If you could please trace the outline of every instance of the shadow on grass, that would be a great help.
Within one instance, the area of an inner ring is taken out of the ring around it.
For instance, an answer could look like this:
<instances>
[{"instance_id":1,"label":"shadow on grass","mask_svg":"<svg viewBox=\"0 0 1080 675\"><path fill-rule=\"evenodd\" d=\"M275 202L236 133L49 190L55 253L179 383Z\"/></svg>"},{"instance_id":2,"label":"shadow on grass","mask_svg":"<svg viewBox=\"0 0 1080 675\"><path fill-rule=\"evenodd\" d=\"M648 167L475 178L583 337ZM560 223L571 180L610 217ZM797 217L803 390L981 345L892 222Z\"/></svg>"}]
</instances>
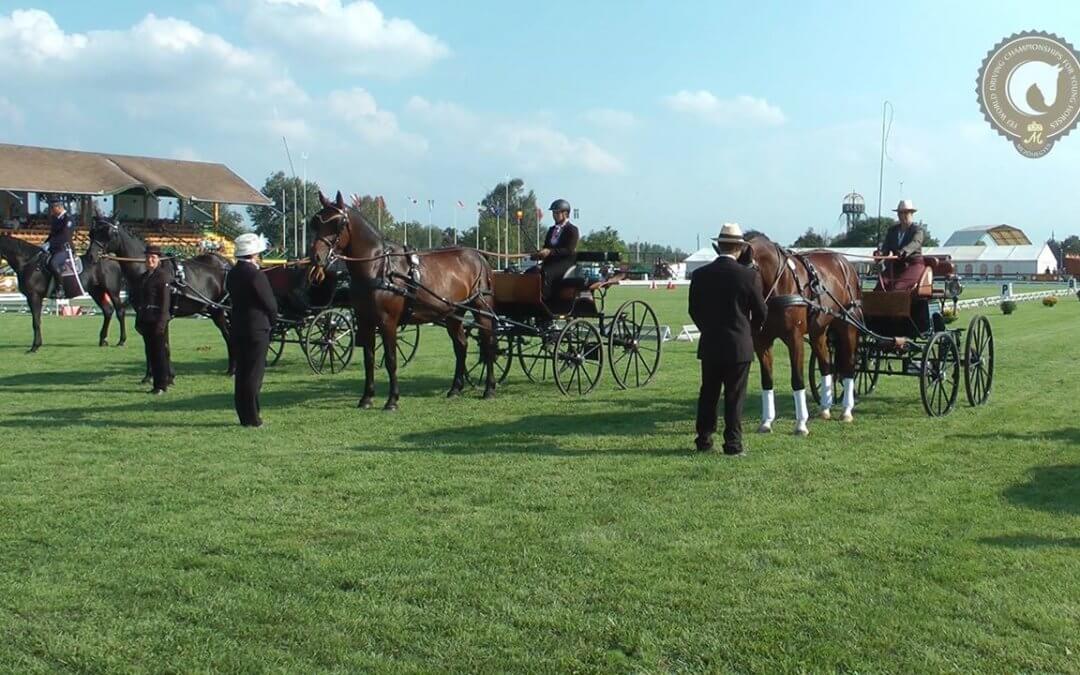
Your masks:
<instances>
[{"instance_id":1,"label":"shadow on grass","mask_svg":"<svg viewBox=\"0 0 1080 675\"><path fill-rule=\"evenodd\" d=\"M135 402L112 405L100 405L89 402L85 408L53 408L11 413L4 426L29 428L79 426L110 428L188 428L233 426L229 424L199 422L201 412L222 411L231 413L234 409L232 381L223 377L221 391L185 396L175 388L163 397L140 396L137 392L147 390L133 386L132 390L119 395L138 397ZM340 376L312 376L299 383L291 380L286 387L265 386L260 396L261 407L266 411L288 408L304 402L324 400L344 411L352 412L361 386L354 381L348 382ZM412 393L419 395L441 395L450 381L428 377L418 377L410 382ZM124 419L126 415L154 413L153 419Z\"/></svg>"},{"instance_id":2,"label":"shadow on grass","mask_svg":"<svg viewBox=\"0 0 1080 675\"><path fill-rule=\"evenodd\" d=\"M434 429L403 435L406 445L353 446L352 450L358 452L434 452L455 455L466 455L496 453L565 456L605 455L647 455L652 456L693 455L692 436L688 434L679 448L620 448L614 440L608 448L603 433L625 437L639 437L658 433L659 425L693 420L695 409L685 402L636 401L616 404L603 412L587 412L580 414L566 414L565 408L558 413L533 415L497 423ZM588 436L598 445L595 449L565 448L558 439L572 436Z\"/></svg>"},{"instance_id":3,"label":"shadow on grass","mask_svg":"<svg viewBox=\"0 0 1080 675\"><path fill-rule=\"evenodd\" d=\"M1021 535L1005 535L981 538L980 543L1011 548L1024 549L1030 549L1050 547L1080 548L1080 537L1049 537L1045 536L1020 534Z\"/></svg>"},{"instance_id":4,"label":"shadow on grass","mask_svg":"<svg viewBox=\"0 0 1080 675\"><path fill-rule=\"evenodd\" d=\"M1003 491L1003 496L1012 503L1029 508L1057 513L1080 515L1080 464L1065 464L1061 465L1038 467L1029 472L1029 481L1011 486Z\"/></svg>"},{"instance_id":5,"label":"shadow on grass","mask_svg":"<svg viewBox=\"0 0 1080 675\"><path fill-rule=\"evenodd\" d=\"M1023 441L1034 441L1043 440L1062 441L1075 444L1080 444L1080 428L1074 427L1068 427L1060 429L1032 431L1025 433L996 432L984 435L980 434L952 434L947 437L951 439L985 441L991 439L997 439Z\"/></svg>"}]
</instances>

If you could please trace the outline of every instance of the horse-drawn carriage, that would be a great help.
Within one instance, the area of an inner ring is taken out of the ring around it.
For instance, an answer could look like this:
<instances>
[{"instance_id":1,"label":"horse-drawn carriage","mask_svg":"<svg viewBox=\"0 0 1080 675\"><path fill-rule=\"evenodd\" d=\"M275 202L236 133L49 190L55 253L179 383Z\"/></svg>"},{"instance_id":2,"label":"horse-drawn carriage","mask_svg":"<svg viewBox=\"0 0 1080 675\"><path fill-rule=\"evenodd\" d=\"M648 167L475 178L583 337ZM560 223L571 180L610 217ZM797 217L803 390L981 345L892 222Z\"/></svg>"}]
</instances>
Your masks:
<instances>
[{"instance_id":1,"label":"horse-drawn carriage","mask_svg":"<svg viewBox=\"0 0 1080 675\"><path fill-rule=\"evenodd\" d=\"M329 270L321 284L312 284L307 280L307 267L284 265L269 268L265 271L278 304L279 314L271 336L267 359L267 366L274 366L281 358L286 344L299 344L312 371L317 374L328 372L335 375L345 369L352 360L355 345L356 323L349 297L348 273L339 267ZM402 326L397 333L398 362L403 366L411 362L419 343L420 326ZM381 365L381 341L377 341L377 357Z\"/></svg>"},{"instance_id":2,"label":"horse-drawn carriage","mask_svg":"<svg viewBox=\"0 0 1080 675\"><path fill-rule=\"evenodd\" d=\"M862 295L862 323L857 325L859 332L855 376L856 392L859 397L871 395L881 375L898 375L919 377L922 405L929 416L947 415L955 406L962 372L967 401L972 407L987 403L992 389L994 370L994 337L987 317L975 315L966 328L948 328L946 320L946 302L955 303L962 291L962 285L949 256L928 257L924 259L926 269L918 285L912 290L886 291L882 290L864 291ZM809 369L811 389L815 397L819 397L816 360L812 355Z\"/></svg>"},{"instance_id":3,"label":"horse-drawn carriage","mask_svg":"<svg viewBox=\"0 0 1080 675\"><path fill-rule=\"evenodd\" d=\"M612 313L605 313L605 301L609 289L618 284L621 277L596 281L578 274L573 266L563 278L553 283L553 297L545 299L542 294L542 283L540 274L501 272L493 273L493 285L497 347L494 367L497 381L502 382L508 375L515 359L527 378L535 383L553 380L563 394L587 394L598 384L605 362L619 388L640 387L649 382L659 367L662 337L656 314L648 304L640 300L625 301ZM477 348L465 371L470 382L480 382L484 364ZM619 254L584 252L577 255L578 263L617 262ZM479 342L479 327L468 328L471 337Z\"/></svg>"}]
</instances>

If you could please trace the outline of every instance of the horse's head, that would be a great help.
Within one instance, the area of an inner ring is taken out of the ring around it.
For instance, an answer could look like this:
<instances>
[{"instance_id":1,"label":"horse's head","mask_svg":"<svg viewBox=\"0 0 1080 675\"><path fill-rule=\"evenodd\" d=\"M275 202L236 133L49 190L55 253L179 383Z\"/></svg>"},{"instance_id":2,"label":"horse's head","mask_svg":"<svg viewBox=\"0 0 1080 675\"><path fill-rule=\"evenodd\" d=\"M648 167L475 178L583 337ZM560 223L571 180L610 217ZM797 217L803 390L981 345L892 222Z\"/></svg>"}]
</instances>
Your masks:
<instances>
[{"instance_id":1,"label":"horse's head","mask_svg":"<svg viewBox=\"0 0 1080 675\"><path fill-rule=\"evenodd\" d=\"M308 226L312 235L312 241L309 253L311 264L309 271L309 279L314 284L321 284L326 275L326 269L332 264L334 256L348 247L351 232L349 215L346 204L339 190L334 201L327 199L320 190L319 195L321 208L309 221Z\"/></svg>"},{"instance_id":2,"label":"horse's head","mask_svg":"<svg viewBox=\"0 0 1080 675\"><path fill-rule=\"evenodd\" d=\"M90 244L88 252L115 254L119 252L120 236L119 226L115 219L102 216L95 216L89 231Z\"/></svg>"}]
</instances>

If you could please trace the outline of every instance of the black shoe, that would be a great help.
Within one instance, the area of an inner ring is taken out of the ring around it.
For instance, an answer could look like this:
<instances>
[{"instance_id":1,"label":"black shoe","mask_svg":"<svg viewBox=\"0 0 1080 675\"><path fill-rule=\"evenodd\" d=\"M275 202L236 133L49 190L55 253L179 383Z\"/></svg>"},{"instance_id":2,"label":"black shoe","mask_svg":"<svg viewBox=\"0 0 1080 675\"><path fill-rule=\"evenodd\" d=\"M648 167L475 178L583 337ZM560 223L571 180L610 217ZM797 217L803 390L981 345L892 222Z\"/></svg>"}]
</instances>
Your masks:
<instances>
[{"instance_id":1,"label":"black shoe","mask_svg":"<svg viewBox=\"0 0 1080 675\"><path fill-rule=\"evenodd\" d=\"M700 436L695 439L695 447L698 452L707 452L713 449L713 442L711 436L706 436L704 437Z\"/></svg>"},{"instance_id":2,"label":"black shoe","mask_svg":"<svg viewBox=\"0 0 1080 675\"><path fill-rule=\"evenodd\" d=\"M148 393L154 396L159 396L165 394L165 390L160 388L155 388L148 392Z\"/></svg>"}]
</instances>

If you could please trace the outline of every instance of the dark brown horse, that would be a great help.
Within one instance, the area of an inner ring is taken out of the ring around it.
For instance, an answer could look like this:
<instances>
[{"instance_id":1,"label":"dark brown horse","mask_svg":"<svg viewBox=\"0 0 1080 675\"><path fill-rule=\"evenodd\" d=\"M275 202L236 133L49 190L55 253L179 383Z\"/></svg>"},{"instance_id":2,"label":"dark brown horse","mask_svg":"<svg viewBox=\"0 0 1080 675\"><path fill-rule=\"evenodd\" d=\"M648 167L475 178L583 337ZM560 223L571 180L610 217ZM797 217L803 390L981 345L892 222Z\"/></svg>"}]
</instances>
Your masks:
<instances>
[{"instance_id":1,"label":"dark brown horse","mask_svg":"<svg viewBox=\"0 0 1080 675\"><path fill-rule=\"evenodd\" d=\"M0 261L6 260L9 266L15 271L19 289L26 299L32 317L33 339L29 352L37 352L42 345L41 320L44 302L47 296L50 276L44 268L45 259L39 246L5 233L0 238ZM99 335L99 346L106 346L110 321L115 311L120 328L120 339L116 346L123 346L126 342L125 309L120 299L120 292L124 281L119 265L114 261L103 259L92 248L80 258L84 268L79 276L82 286L102 311L103 323Z\"/></svg>"},{"instance_id":2,"label":"dark brown horse","mask_svg":"<svg viewBox=\"0 0 1080 675\"><path fill-rule=\"evenodd\" d=\"M796 412L796 435L807 435L808 414L804 378L804 339L807 335L821 370L821 418L830 419L833 400L833 364L843 381L842 421L851 421L854 404L854 375L858 336L858 329L842 317L862 321L860 280L856 270L842 255L824 249L796 254L776 244L764 235L757 233L748 237L748 246L740 261L754 263L759 270L769 314L761 333L755 337L755 347L761 368L762 402L762 420L759 432L770 433L775 416L775 404L773 392L773 342L779 338L788 348ZM835 362L829 352L829 340L836 347Z\"/></svg>"},{"instance_id":3,"label":"dark brown horse","mask_svg":"<svg viewBox=\"0 0 1080 675\"><path fill-rule=\"evenodd\" d=\"M452 340L456 359L455 372L448 396L460 395L464 386L468 343L464 329L465 309L471 310L480 330L482 354L486 373L484 399L494 396L495 386L494 369L495 342L493 319L491 268L480 253L473 249L455 248L409 253L400 246L385 240L355 209L348 209L339 191L333 203L320 193L322 208L308 223L314 235L310 251L312 282L318 284L335 257L345 260L351 277L351 298L357 321L357 343L363 347L365 375L364 389L358 407L371 408L374 394L374 342L377 329L383 341L385 362L390 382L390 391L384 410L396 410L400 396L397 375L397 332L399 325L437 323L445 326Z\"/></svg>"}]
</instances>

